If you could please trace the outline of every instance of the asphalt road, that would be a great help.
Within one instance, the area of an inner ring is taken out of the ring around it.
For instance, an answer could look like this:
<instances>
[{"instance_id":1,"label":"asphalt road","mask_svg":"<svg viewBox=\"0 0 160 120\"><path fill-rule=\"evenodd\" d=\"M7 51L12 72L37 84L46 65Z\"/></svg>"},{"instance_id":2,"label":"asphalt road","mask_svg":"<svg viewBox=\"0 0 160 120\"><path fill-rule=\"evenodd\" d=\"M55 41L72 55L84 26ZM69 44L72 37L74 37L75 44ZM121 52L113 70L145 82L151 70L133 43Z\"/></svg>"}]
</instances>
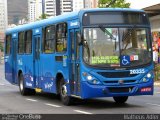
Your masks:
<instances>
[{"instance_id":1,"label":"asphalt road","mask_svg":"<svg viewBox=\"0 0 160 120\"><path fill-rule=\"evenodd\" d=\"M0 65L0 113L3 114L10 114L15 113L24 114L22 113L31 114L61 114L159 114L160 112L160 86L155 86L155 92L153 96L139 96L129 97L129 98L126 104L120 105L116 104L113 100L112 98L103 98L93 99L85 101L78 100L77 103L71 106L63 106L58 97L52 94L37 94L33 96L22 96L20 95L18 86L16 86L12 85L5 80L4 75L4 70L3 65Z\"/></svg>"}]
</instances>

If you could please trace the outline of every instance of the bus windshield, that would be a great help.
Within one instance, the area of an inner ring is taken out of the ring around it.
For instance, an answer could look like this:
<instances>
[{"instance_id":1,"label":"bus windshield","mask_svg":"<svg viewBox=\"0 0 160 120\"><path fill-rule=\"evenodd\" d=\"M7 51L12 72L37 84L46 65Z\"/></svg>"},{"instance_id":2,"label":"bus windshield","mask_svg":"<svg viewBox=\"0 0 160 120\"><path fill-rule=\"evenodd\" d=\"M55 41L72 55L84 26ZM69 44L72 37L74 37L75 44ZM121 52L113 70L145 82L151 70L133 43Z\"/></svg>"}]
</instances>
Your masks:
<instances>
[{"instance_id":1,"label":"bus windshield","mask_svg":"<svg viewBox=\"0 0 160 120\"><path fill-rule=\"evenodd\" d=\"M84 43L83 45L84 49L83 54L83 58L86 64L97 66L114 67L121 67L121 57L124 56L128 56L129 58L129 65L124 67L130 67L142 65L150 63L152 59L151 48L148 31L150 31L146 28L138 28L140 27L132 28L115 28L101 27L98 27L94 28L84 28Z\"/></svg>"}]
</instances>

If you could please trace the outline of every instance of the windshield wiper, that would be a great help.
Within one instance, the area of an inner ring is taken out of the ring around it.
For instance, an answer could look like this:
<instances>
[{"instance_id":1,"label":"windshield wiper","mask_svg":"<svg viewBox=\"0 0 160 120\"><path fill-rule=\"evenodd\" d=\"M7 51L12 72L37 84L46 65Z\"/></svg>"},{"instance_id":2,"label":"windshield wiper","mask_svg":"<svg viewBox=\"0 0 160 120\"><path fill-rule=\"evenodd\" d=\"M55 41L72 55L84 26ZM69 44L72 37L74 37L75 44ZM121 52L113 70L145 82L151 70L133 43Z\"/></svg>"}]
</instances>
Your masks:
<instances>
[{"instance_id":1,"label":"windshield wiper","mask_svg":"<svg viewBox=\"0 0 160 120\"><path fill-rule=\"evenodd\" d=\"M109 36L112 40L116 40L116 39L104 26L100 25L99 24L99 27L105 34L106 32L108 36L109 34Z\"/></svg>"},{"instance_id":2,"label":"windshield wiper","mask_svg":"<svg viewBox=\"0 0 160 120\"><path fill-rule=\"evenodd\" d=\"M131 30L130 28L124 36L124 32L123 34L122 41L125 41L126 39L129 35L129 34L133 32L136 26L135 24L132 28L131 26ZM124 48L122 49L125 50L129 44L129 39L125 42L127 42Z\"/></svg>"}]
</instances>

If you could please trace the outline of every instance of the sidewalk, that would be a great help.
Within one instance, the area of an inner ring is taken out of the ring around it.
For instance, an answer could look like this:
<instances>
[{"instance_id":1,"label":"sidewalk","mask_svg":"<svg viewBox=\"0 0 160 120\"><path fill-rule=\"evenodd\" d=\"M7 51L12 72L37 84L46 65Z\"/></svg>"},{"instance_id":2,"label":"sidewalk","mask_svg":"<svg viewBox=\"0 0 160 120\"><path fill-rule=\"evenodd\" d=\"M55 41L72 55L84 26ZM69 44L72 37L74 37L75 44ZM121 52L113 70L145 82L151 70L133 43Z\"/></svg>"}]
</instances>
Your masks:
<instances>
[{"instance_id":1,"label":"sidewalk","mask_svg":"<svg viewBox=\"0 0 160 120\"><path fill-rule=\"evenodd\" d=\"M160 86L160 81L155 81L154 84L156 86Z\"/></svg>"}]
</instances>

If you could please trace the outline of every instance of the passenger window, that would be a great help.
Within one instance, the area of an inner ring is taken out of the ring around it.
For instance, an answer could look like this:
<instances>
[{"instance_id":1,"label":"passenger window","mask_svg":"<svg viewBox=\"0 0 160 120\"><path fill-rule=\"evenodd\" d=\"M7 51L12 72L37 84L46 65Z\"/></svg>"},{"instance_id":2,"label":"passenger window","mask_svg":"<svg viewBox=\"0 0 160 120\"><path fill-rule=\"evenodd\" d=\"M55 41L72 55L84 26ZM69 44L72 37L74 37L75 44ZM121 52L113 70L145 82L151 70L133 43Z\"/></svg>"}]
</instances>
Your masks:
<instances>
[{"instance_id":1,"label":"passenger window","mask_svg":"<svg viewBox=\"0 0 160 120\"><path fill-rule=\"evenodd\" d=\"M54 43L55 39L55 27L53 24L52 26L46 27L44 37L44 43L43 41L44 45L44 50L42 50L46 53L50 53L54 52L54 47L55 49L54 45L55 41Z\"/></svg>"},{"instance_id":2,"label":"passenger window","mask_svg":"<svg viewBox=\"0 0 160 120\"><path fill-rule=\"evenodd\" d=\"M20 32L18 36L18 52L19 54L23 54L24 52L24 40L25 36L24 32Z\"/></svg>"},{"instance_id":3,"label":"passenger window","mask_svg":"<svg viewBox=\"0 0 160 120\"><path fill-rule=\"evenodd\" d=\"M6 45L5 49L6 47L5 51L6 55L10 55L11 53L11 35L7 35L6 38Z\"/></svg>"},{"instance_id":4,"label":"passenger window","mask_svg":"<svg viewBox=\"0 0 160 120\"><path fill-rule=\"evenodd\" d=\"M66 23L62 23L57 25L57 27L56 31L57 29L56 34L57 38L56 39L56 51L58 52L62 52L67 51L67 24Z\"/></svg>"},{"instance_id":5,"label":"passenger window","mask_svg":"<svg viewBox=\"0 0 160 120\"><path fill-rule=\"evenodd\" d=\"M25 53L32 53L32 31L27 31L25 35L26 36L25 39Z\"/></svg>"}]
</instances>

